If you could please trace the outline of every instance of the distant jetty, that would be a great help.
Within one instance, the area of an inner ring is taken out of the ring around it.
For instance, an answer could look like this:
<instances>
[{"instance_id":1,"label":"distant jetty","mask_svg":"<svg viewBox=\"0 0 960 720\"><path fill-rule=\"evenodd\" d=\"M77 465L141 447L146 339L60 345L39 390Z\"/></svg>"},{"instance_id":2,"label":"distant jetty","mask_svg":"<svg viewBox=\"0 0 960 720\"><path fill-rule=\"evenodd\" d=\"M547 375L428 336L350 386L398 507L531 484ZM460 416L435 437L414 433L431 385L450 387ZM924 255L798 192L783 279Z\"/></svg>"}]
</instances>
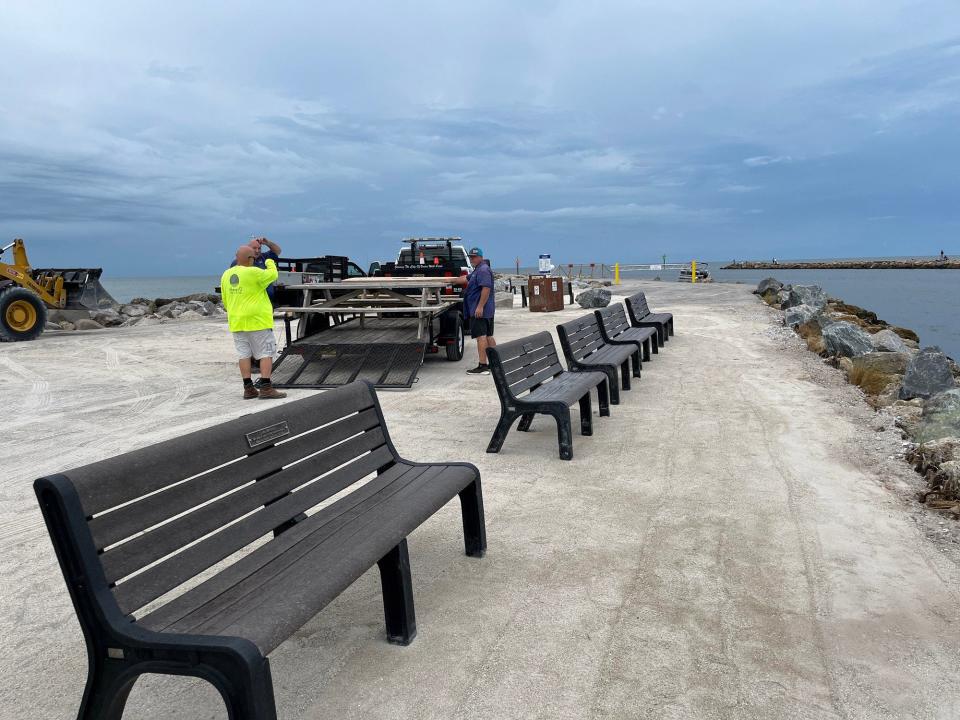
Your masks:
<instances>
[{"instance_id":1,"label":"distant jetty","mask_svg":"<svg viewBox=\"0 0 960 720\"><path fill-rule=\"evenodd\" d=\"M951 259L943 260L936 258L925 259L856 260L795 262L788 261L782 262L765 262L747 261L731 263L722 267L723 270L814 270L837 269L960 269L960 259Z\"/></svg>"}]
</instances>

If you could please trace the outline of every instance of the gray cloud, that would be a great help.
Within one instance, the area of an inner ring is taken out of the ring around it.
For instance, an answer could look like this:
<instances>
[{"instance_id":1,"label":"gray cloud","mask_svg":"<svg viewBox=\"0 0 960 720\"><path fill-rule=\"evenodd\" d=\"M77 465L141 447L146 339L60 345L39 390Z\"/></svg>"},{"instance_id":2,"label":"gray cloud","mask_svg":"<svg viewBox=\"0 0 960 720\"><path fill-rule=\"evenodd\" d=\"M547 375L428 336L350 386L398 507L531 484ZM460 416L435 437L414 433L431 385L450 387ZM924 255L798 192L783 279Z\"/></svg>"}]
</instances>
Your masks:
<instances>
[{"instance_id":1,"label":"gray cloud","mask_svg":"<svg viewBox=\"0 0 960 720\"><path fill-rule=\"evenodd\" d=\"M897 1L871 6L869 23L855 1L772 7L760 0L688 1L661 6L611 1L599 8L569 1L464 5L422 1L401 7L374 3L310 6L280 0L267 12L258 4L129 3L103 10L82 6L19 5L5 10L0 41L0 236L31 235L32 244L71 264L103 251L115 273L167 272L165 244L188 243L198 270L215 270L234 241L258 232L274 235L295 254L346 249L363 261L390 254L402 235L454 233L509 256L546 250L569 260L599 260L653 234L677 255L854 255L881 241L890 252L916 252L959 236L956 121L960 120L960 11L953 0Z\"/></svg>"}]
</instances>

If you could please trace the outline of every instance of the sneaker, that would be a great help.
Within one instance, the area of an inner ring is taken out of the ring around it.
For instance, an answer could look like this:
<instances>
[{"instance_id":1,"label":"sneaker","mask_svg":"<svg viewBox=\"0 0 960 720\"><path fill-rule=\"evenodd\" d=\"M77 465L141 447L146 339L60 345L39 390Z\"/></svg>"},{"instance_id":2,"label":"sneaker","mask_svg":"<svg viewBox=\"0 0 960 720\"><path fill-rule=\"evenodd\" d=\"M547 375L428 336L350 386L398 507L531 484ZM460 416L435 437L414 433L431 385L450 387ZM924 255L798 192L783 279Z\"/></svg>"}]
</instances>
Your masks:
<instances>
[{"instance_id":1,"label":"sneaker","mask_svg":"<svg viewBox=\"0 0 960 720\"><path fill-rule=\"evenodd\" d=\"M259 392L257 388L252 385L248 386L244 386L244 390L243 399L254 399L259 397Z\"/></svg>"},{"instance_id":2,"label":"sneaker","mask_svg":"<svg viewBox=\"0 0 960 720\"><path fill-rule=\"evenodd\" d=\"M478 364L478 366L465 372L468 374L475 375L489 375L490 373L489 366L485 364Z\"/></svg>"},{"instance_id":3,"label":"sneaker","mask_svg":"<svg viewBox=\"0 0 960 720\"><path fill-rule=\"evenodd\" d=\"M277 390L271 385L263 387L259 390L259 399L279 399L287 397L287 394Z\"/></svg>"}]
</instances>

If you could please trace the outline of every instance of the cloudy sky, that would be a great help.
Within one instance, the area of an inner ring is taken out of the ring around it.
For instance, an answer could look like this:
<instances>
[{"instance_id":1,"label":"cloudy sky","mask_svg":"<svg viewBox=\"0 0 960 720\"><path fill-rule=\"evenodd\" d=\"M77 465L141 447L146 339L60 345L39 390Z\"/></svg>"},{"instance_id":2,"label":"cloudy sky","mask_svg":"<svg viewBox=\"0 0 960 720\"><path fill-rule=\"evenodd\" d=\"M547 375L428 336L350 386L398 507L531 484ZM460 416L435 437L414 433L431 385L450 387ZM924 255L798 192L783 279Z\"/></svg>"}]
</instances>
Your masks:
<instances>
[{"instance_id":1,"label":"cloudy sky","mask_svg":"<svg viewBox=\"0 0 960 720\"><path fill-rule=\"evenodd\" d=\"M9 1L0 10L0 239L26 237L35 264L104 266L112 276L217 273L239 243L255 234L268 234L292 256L343 252L364 262L391 255L403 236L453 234L485 247L496 265L509 265L517 255L530 264L543 251L564 262L654 261L660 257L709 259L960 253L960 4L955 0L730 0L457 2L452 0L384 2L77 2Z\"/></svg>"}]
</instances>

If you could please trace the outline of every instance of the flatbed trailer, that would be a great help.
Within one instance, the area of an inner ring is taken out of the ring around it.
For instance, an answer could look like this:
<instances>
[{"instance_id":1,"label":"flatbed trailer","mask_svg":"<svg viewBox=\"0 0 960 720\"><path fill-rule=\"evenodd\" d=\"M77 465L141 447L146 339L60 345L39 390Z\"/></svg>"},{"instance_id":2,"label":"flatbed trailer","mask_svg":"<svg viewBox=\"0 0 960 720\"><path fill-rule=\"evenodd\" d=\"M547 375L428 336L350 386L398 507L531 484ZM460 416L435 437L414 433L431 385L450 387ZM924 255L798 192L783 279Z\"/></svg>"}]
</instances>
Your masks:
<instances>
[{"instance_id":1,"label":"flatbed trailer","mask_svg":"<svg viewBox=\"0 0 960 720\"><path fill-rule=\"evenodd\" d=\"M330 388L364 378L380 388L410 388L426 355L445 350L447 360L456 361L462 359L464 344L463 318L460 297L449 292L450 278L375 277L350 279L333 283L312 283L287 287L303 292L303 306L277 307L274 312L284 320L287 342L274 367L272 383L280 388ZM299 318L295 338L291 321Z\"/></svg>"}]
</instances>

